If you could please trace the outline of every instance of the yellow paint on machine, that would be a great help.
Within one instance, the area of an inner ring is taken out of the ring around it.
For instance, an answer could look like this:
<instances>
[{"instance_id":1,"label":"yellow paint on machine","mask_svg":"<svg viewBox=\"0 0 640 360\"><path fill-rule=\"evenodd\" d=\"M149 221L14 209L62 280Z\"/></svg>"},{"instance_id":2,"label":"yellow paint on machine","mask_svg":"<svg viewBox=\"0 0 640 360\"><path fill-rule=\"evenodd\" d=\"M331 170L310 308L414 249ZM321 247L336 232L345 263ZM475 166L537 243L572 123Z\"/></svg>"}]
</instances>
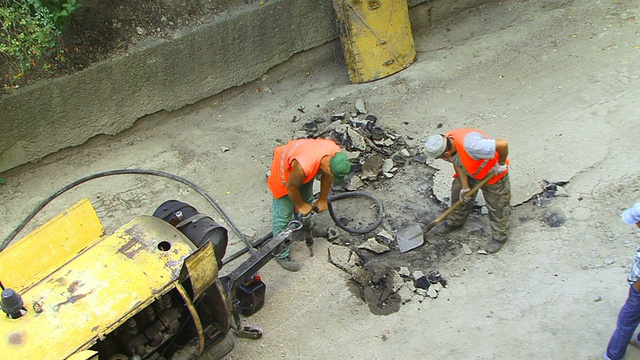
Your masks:
<instances>
[{"instance_id":1,"label":"yellow paint on machine","mask_svg":"<svg viewBox=\"0 0 640 360\"><path fill-rule=\"evenodd\" d=\"M416 53L409 18L407 0L332 0L339 24L341 41L351 83L364 83L391 75L411 65L415 60Z\"/></svg>"},{"instance_id":2,"label":"yellow paint on machine","mask_svg":"<svg viewBox=\"0 0 640 360\"><path fill-rule=\"evenodd\" d=\"M103 235L91 241L85 240L83 249L75 254L69 254L67 261L51 271L20 293L24 302L25 315L17 319L10 319L4 315L0 321L0 353L3 359L64 359L81 350L86 350L98 339L114 329L157 298L175 287L184 260L195 251L193 244L170 224L150 216L141 216L128 223L108 237ZM45 231L35 231L32 246L35 255L53 246L64 246L59 243L49 244L50 241L66 241L63 236L52 239L44 237ZM25 269L37 265L39 259L35 256L9 269L2 263L2 274L13 273L16 277ZM64 216L71 216L72 208L51 221L68 223ZM48 223L43 226L58 226ZM77 223L78 227L85 226Z\"/></svg>"}]
</instances>

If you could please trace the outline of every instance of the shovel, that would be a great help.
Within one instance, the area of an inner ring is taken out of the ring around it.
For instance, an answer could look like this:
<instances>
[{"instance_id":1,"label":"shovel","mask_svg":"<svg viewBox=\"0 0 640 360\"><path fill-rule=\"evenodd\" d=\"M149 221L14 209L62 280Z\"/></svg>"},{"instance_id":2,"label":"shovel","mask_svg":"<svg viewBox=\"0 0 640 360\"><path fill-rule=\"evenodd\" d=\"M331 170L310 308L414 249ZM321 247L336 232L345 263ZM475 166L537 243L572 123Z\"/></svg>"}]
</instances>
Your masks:
<instances>
[{"instance_id":1,"label":"shovel","mask_svg":"<svg viewBox=\"0 0 640 360\"><path fill-rule=\"evenodd\" d=\"M399 249L401 253L409 251L423 245L426 234L428 232L455 210L463 204L462 200L459 200L423 229L421 224L413 224L397 232L397 240ZM472 188L470 190L466 195L469 196L474 194L491 179L494 175L492 170L486 177Z\"/></svg>"}]
</instances>

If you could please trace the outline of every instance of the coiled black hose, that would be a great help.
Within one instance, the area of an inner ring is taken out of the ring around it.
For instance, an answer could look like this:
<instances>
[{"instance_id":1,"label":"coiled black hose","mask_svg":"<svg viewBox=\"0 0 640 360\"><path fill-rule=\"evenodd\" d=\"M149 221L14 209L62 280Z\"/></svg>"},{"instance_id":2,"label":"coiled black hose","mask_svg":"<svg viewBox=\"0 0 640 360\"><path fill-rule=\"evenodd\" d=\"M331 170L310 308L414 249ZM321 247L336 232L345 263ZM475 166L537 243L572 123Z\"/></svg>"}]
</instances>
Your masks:
<instances>
[{"instance_id":1,"label":"coiled black hose","mask_svg":"<svg viewBox=\"0 0 640 360\"><path fill-rule=\"evenodd\" d=\"M364 234L373 230L379 226L382 221L383 213L382 203L374 196L370 194L362 192L346 192L328 196L328 207L330 215L335 224L342 229L350 233L359 234ZM341 223L332 206L332 201L351 197L365 197L371 200L376 204L378 211L375 221L363 228L355 228L349 227ZM268 233L252 243L253 248L258 248L265 242L273 237L273 233ZM247 252L247 249L242 249L224 259L223 264L229 263Z\"/></svg>"}]
</instances>

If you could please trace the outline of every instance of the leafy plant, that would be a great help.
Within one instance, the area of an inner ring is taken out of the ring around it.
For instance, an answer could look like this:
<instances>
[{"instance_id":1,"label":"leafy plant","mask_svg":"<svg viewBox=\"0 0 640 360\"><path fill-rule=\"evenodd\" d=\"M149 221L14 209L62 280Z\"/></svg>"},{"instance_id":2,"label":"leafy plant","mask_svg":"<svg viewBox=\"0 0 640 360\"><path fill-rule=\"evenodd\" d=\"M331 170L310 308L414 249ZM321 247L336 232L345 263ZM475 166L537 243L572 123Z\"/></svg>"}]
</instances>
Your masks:
<instances>
[{"instance_id":1,"label":"leafy plant","mask_svg":"<svg viewBox=\"0 0 640 360\"><path fill-rule=\"evenodd\" d=\"M28 70L54 49L61 30L68 25L72 13L81 6L76 0L0 0L0 67L3 71L4 83L13 84L23 76L24 72Z\"/></svg>"},{"instance_id":2,"label":"leafy plant","mask_svg":"<svg viewBox=\"0 0 640 360\"><path fill-rule=\"evenodd\" d=\"M72 13L82 6L76 0L40 0L43 6L46 7L51 15L56 28L59 30L64 30L68 26Z\"/></svg>"}]
</instances>

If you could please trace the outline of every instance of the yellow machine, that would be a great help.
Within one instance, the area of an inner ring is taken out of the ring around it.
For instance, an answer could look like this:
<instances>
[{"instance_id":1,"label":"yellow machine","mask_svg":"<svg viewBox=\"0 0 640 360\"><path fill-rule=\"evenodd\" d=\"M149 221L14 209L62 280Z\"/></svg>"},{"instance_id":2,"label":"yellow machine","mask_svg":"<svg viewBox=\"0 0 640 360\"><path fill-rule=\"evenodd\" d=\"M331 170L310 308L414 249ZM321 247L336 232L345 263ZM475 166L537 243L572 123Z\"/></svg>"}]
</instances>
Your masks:
<instances>
[{"instance_id":1,"label":"yellow machine","mask_svg":"<svg viewBox=\"0 0 640 360\"><path fill-rule=\"evenodd\" d=\"M292 233L290 229L252 253L250 257L228 275L221 278L217 274L227 243L227 231L187 204L172 200L159 207L154 216L138 216L110 235L106 235L94 209L88 200L84 199L0 253L0 280L2 288L2 311L0 323L0 354L4 360L89 359L119 360L152 359L156 360L221 359L234 348L234 336L258 338L262 333L254 328L240 326L235 292L238 286L250 281L257 270L270 260L271 251Z\"/></svg>"}]
</instances>

